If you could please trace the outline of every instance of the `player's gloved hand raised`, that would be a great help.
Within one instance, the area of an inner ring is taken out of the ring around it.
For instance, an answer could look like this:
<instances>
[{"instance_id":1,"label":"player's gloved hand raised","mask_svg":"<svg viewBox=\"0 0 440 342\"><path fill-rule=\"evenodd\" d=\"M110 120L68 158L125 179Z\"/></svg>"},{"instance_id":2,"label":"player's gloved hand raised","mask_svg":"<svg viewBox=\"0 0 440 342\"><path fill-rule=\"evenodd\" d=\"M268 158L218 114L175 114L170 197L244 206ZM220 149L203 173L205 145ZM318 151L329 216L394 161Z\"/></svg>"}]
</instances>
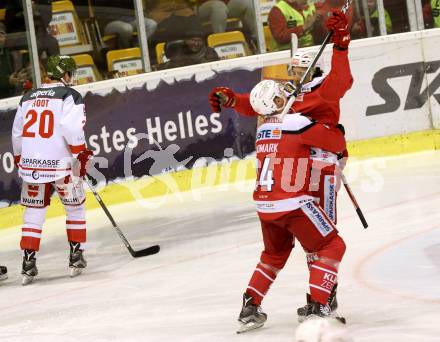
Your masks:
<instances>
[{"instance_id":1,"label":"player's gloved hand raised","mask_svg":"<svg viewBox=\"0 0 440 342\"><path fill-rule=\"evenodd\" d=\"M336 10L331 17L327 20L326 25L327 29L333 32L332 40L335 46L343 50L347 49L349 44L351 40L350 34L348 28L348 23L347 18L345 14L339 10Z\"/></svg>"},{"instance_id":2,"label":"player's gloved hand raised","mask_svg":"<svg viewBox=\"0 0 440 342\"><path fill-rule=\"evenodd\" d=\"M211 92L209 95L209 102L211 106L212 110L212 111L217 113L221 112L221 107L225 107L226 108L235 106L236 98L235 94L230 88L226 87L215 87Z\"/></svg>"},{"instance_id":3,"label":"player's gloved hand raised","mask_svg":"<svg viewBox=\"0 0 440 342\"><path fill-rule=\"evenodd\" d=\"M93 157L93 153L90 149L86 149L82 151L75 157L78 161L78 165L77 166L74 170L74 175L81 177L84 177L86 174L88 165L88 161L92 159Z\"/></svg>"}]
</instances>

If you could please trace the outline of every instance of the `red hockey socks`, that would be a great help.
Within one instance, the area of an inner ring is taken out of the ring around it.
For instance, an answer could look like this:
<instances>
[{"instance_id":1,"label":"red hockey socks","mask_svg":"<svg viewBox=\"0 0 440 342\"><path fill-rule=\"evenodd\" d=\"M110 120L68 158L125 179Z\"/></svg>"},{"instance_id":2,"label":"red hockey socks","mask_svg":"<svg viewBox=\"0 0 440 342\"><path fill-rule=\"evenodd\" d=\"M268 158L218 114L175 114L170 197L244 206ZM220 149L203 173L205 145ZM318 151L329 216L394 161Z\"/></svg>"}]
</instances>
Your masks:
<instances>
[{"instance_id":1,"label":"red hockey socks","mask_svg":"<svg viewBox=\"0 0 440 342\"><path fill-rule=\"evenodd\" d=\"M339 263L344 255L346 247L342 238L338 235L327 243L318 253L318 259L310 265L310 274L309 283L312 300L316 301L322 304L326 304L329 297L334 286L337 282L337 276Z\"/></svg>"},{"instance_id":2,"label":"red hockey socks","mask_svg":"<svg viewBox=\"0 0 440 342\"><path fill-rule=\"evenodd\" d=\"M337 269L333 267L323 263L318 260L311 265L309 282L311 298L316 301L322 304L326 304L329 297L334 286L337 282Z\"/></svg>"},{"instance_id":3,"label":"red hockey socks","mask_svg":"<svg viewBox=\"0 0 440 342\"><path fill-rule=\"evenodd\" d=\"M260 305L264 297L277 276L275 272L264 267L259 263L254 271L247 288L246 293L252 296L254 300L254 304Z\"/></svg>"},{"instance_id":4,"label":"red hockey socks","mask_svg":"<svg viewBox=\"0 0 440 342\"><path fill-rule=\"evenodd\" d=\"M70 242L78 242L82 243L86 242L86 227L85 208L84 203L78 206L65 206L66 211L67 215L66 221L66 225L68 240Z\"/></svg>"}]
</instances>

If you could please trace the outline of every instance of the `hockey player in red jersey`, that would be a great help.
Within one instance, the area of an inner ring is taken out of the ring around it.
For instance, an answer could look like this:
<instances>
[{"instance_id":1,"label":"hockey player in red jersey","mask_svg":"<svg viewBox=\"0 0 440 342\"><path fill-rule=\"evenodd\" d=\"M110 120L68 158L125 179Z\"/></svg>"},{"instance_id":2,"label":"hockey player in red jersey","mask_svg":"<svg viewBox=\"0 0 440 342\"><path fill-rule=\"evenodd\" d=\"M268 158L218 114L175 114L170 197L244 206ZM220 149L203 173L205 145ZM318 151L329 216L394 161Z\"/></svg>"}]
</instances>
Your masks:
<instances>
[{"instance_id":1,"label":"hockey player in red jersey","mask_svg":"<svg viewBox=\"0 0 440 342\"><path fill-rule=\"evenodd\" d=\"M334 31L333 38L334 46L332 60L332 67L330 72L326 77L322 77L322 71L318 68L314 69L314 73L303 87L301 93L293 105L291 111L305 115L331 129L338 127L340 111L340 100L351 86L353 82L349 66L348 55L348 46L350 38L347 28L347 19L342 12L337 11L327 22L327 28ZM311 179L310 195L319 203L333 223L336 223L336 191L339 181L337 177L337 157L328 145L331 141L327 139L327 147L324 143L321 148L317 145L310 144L310 151L314 160L314 174ZM223 86L213 89L210 95L210 101L213 111L219 112L221 106L233 108L242 114L251 116L262 114L261 110L257 111L251 105L249 94L236 94L230 89ZM297 82L301 79L306 69L315 56L307 51L296 53L292 61L292 70ZM315 252L311 252L305 248L308 253L307 257L310 270L314 263L320 256ZM335 310L337 306L336 297L336 286L333 286L330 298L331 310ZM307 312L309 305L297 310L300 316ZM346 157L346 149L339 151ZM262 102L268 100L260 98ZM308 303L311 299L308 294ZM280 98L276 95L275 99Z\"/></svg>"},{"instance_id":2,"label":"hockey player in red jersey","mask_svg":"<svg viewBox=\"0 0 440 342\"><path fill-rule=\"evenodd\" d=\"M348 46L350 42L350 37L347 26L347 19L344 13L337 11L328 19L326 24L328 29L333 31L333 40L334 44L330 71L328 75L324 77L320 68L316 68L302 87L302 91L293 104L291 111L295 113L301 113L320 123L333 127L344 128L339 124L340 112L340 100L351 87L353 82L348 59ZM337 215L336 208L336 186L340 182L336 175L336 167L323 165L320 174L321 178L313 197L319 198L318 202L335 224ZM252 107L250 103L249 94L239 94L226 87L217 87L212 90L209 98L213 112L219 112L221 107L230 107L245 116L255 116L259 114ZM291 70L294 78L294 83L298 83L309 65L314 58L315 54L309 50L296 52L291 62L292 66ZM315 160L326 159L326 155L319 150L314 148ZM295 84L288 83L285 90L293 92ZM345 150L341 156L348 157L347 151Z\"/></svg>"},{"instance_id":3,"label":"hockey player in red jersey","mask_svg":"<svg viewBox=\"0 0 440 342\"><path fill-rule=\"evenodd\" d=\"M297 311L301 322L311 315L324 317L336 315L330 308L329 299L336 283L339 264L345 252L345 244L333 223L319 205L315 204L311 191L311 170L315 161L311 157L310 149L318 148L335 154L345 149L345 140L339 129L315 122L305 115L289 114L280 119L277 114L281 112L287 102L282 85L274 81L265 80L256 85L251 93L251 103L255 111L265 116L263 122L257 129L256 148L258 170L254 198L261 223L264 245L264 249L243 297L243 306L239 316L240 328L239 333L262 326L268 316L261 311L261 303L278 273L284 266L292 250L296 237L306 252L314 257L309 263L309 281L310 293L307 305Z\"/></svg>"},{"instance_id":4,"label":"hockey player in red jersey","mask_svg":"<svg viewBox=\"0 0 440 342\"><path fill-rule=\"evenodd\" d=\"M12 140L15 159L22 181L21 203L25 208L23 219L22 235L20 246L24 253L22 269L23 285L29 284L38 273L35 254L39 251L40 240L46 213L52 192L56 191L66 211L66 223L67 235L70 246L69 266L71 270L71 276L77 276L87 265L83 255L83 244L86 240L85 195L81 178L85 175L88 160L94 155L87 147L83 128L86 120L83 98L77 91L69 87L72 83L76 67L75 62L70 56L49 56L47 66L48 80L39 88L28 92L21 99L14 121L12 133Z\"/></svg>"}]
</instances>

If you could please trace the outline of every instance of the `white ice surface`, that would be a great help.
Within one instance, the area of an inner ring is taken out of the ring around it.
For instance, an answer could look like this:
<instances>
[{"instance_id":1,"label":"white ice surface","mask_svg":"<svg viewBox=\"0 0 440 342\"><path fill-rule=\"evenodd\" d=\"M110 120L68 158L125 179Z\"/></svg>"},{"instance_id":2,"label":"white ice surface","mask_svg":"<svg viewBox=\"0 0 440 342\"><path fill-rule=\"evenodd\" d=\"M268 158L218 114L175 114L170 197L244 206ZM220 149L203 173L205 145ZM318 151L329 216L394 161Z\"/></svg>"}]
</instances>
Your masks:
<instances>
[{"instance_id":1,"label":"white ice surface","mask_svg":"<svg viewBox=\"0 0 440 342\"><path fill-rule=\"evenodd\" d=\"M307 287L307 272L304 253L297 246L285 268L279 275L262 305L269 319L262 329L243 335L235 335L242 294L257 262L262 246L258 222L250 194L231 186L228 192L213 188L203 193L202 201L194 201L190 193L182 194L183 202L171 196L160 209L148 210L138 204L125 204L110 207L113 214L136 250L158 242L163 249L156 255L133 260L100 210L91 211L87 214L89 247L86 253L89 265L81 276L70 279L67 265L68 251L63 218L49 219L44 229L41 250L37 258L40 274L34 284L24 287L20 285L21 252L18 247L20 235L19 227L0 231L0 263L9 266L9 279L0 283L0 341L271 341L292 341L297 325L296 308L304 304ZM348 247L340 269L339 312L347 318L348 328L356 341L440 341L440 152L426 152L410 155L351 163L347 173L370 226L367 230L363 229L344 190L339 191L339 229Z\"/></svg>"}]
</instances>

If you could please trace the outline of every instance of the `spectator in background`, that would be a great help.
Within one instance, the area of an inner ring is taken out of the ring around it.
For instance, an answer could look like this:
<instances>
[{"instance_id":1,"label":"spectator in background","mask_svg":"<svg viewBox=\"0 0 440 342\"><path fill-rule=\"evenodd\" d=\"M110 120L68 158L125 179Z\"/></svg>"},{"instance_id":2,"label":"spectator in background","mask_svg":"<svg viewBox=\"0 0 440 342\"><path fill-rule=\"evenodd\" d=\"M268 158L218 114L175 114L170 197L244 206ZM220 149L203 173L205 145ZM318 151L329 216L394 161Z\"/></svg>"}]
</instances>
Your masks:
<instances>
[{"instance_id":1,"label":"spectator in background","mask_svg":"<svg viewBox=\"0 0 440 342\"><path fill-rule=\"evenodd\" d=\"M322 0L315 3L317 14L316 23L314 26L313 36L314 38L315 44L321 43L324 39L328 32L328 30L325 25L326 20L330 17L335 10L340 10L345 4L346 0ZM346 15L348 22L349 30L352 37L360 38L365 32L364 26L363 22L358 19L355 15L354 10L354 6L349 6Z\"/></svg>"},{"instance_id":2,"label":"spectator in background","mask_svg":"<svg viewBox=\"0 0 440 342\"><path fill-rule=\"evenodd\" d=\"M52 17L52 8L51 4L52 0L33 0L33 8L34 22L38 49L40 58L45 62L50 55L59 54L60 51L57 39L51 34L49 30Z\"/></svg>"},{"instance_id":3,"label":"spectator in background","mask_svg":"<svg viewBox=\"0 0 440 342\"><path fill-rule=\"evenodd\" d=\"M307 0L280 0L270 11L268 17L268 24L274 39L273 44L273 51L276 51L290 49L291 35L294 32L298 37L298 41L299 47L314 46L313 30L317 19L316 7L311 3L309 4Z\"/></svg>"},{"instance_id":4,"label":"spectator in background","mask_svg":"<svg viewBox=\"0 0 440 342\"><path fill-rule=\"evenodd\" d=\"M165 48L165 55L170 61L157 65L156 70L162 70L166 69L209 62L219 60L219 58L215 50L207 46L206 40L206 36L204 33L200 24L190 19L186 22L186 27L184 30L184 36L182 40L175 40L167 42Z\"/></svg>"},{"instance_id":5,"label":"spectator in background","mask_svg":"<svg viewBox=\"0 0 440 342\"><path fill-rule=\"evenodd\" d=\"M202 23L206 22L210 22L212 32L217 33L226 31L227 25L227 18L237 18L241 20L244 30L249 36L251 45L257 46L257 40L258 42L256 21L253 0L198 0L199 5L197 10L197 14Z\"/></svg>"},{"instance_id":6,"label":"spectator in background","mask_svg":"<svg viewBox=\"0 0 440 342\"><path fill-rule=\"evenodd\" d=\"M15 95L15 89L14 85L10 83L10 76L14 73L15 69L13 58L11 52L5 47L6 37L6 28L4 24L0 22L0 98L5 98L10 97Z\"/></svg>"},{"instance_id":7,"label":"spectator in background","mask_svg":"<svg viewBox=\"0 0 440 342\"><path fill-rule=\"evenodd\" d=\"M134 12L134 4L133 0L125 0L121 1L112 1L110 6L115 8L115 15L119 18L109 22L104 28L104 35L117 35L117 48L122 49L133 46L133 41L134 33L137 32L137 21ZM157 26L157 21L147 17L147 13L144 13L144 23L148 41L153 35ZM131 15L121 15L119 9L131 9Z\"/></svg>"},{"instance_id":8,"label":"spectator in background","mask_svg":"<svg viewBox=\"0 0 440 342\"><path fill-rule=\"evenodd\" d=\"M45 61L49 55L59 54L59 47L57 39L50 34L49 29L49 24L52 19L52 11L51 4L52 0L33 0L32 3L33 4L34 24L37 41L38 55ZM5 22L8 33L15 32L26 32L22 1L13 0L9 0L6 6Z\"/></svg>"},{"instance_id":9,"label":"spectator in background","mask_svg":"<svg viewBox=\"0 0 440 342\"><path fill-rule=\"evenodd\" d=\"M186 17L196 15L191 5L188 0L148 0L147 5L149 16L159 24L166 19L173 15L178 16Z\"/></svg>"},{"instance_id":10,"label":"spectator in background","mask_svg":"<svg viewBox=\"0 0 440 342\"><path fill-rule=\"evenodd\" d=\"M426 28L440 28L440 1L436 0L427 0L423 6L423 16Z\"/></svg>"},{"instance_id":11,"label":"spectator in background","mask_svg":"<svg viewBox=\"0 0 440 342\"><path fill-rule=\"evenodd\" d=\"M158 43L165 42L169 42L177 40L182 40L186 38L185 32L191 24L202 32L202 27L198 18L190 6L186 1L179 1L175 2L166 1L157 4L152 11L153 15L161 16L155 33L152 38L152 43L153 47Z\"/></svg>"},{"instance_id":12,"label":"spectator in background","mask_svg":"<svg viewBox=\"0 0 440 342\"><path fill-rule=\"evenodd\" d=\"M33 79L33 75L32 66L29 62L27 66L12 74L11 75L9 80L11 84L13 84L15 88L15 95L21 95L34 88ZM40 62L40 72L41 82L44 83L47 77L46 69L44 68L42 60Z\"/></svg>"},{"instance_id":13,"label":"spectator in background","mask_svg":"<svg viewBox=\"0 0 440 342\"><path fill-rule=\"evenodd\" d=\"M379 13L377 7L377 1L375 0L367 0L367 2L369 14L372 30L372 35L375 36L379 36L380 34L379 23ZM385 8L385 18L386 30L387 34L391 34L393 32L392 25L391 17L388 11Z\"/></svg>"}]
</instances>

